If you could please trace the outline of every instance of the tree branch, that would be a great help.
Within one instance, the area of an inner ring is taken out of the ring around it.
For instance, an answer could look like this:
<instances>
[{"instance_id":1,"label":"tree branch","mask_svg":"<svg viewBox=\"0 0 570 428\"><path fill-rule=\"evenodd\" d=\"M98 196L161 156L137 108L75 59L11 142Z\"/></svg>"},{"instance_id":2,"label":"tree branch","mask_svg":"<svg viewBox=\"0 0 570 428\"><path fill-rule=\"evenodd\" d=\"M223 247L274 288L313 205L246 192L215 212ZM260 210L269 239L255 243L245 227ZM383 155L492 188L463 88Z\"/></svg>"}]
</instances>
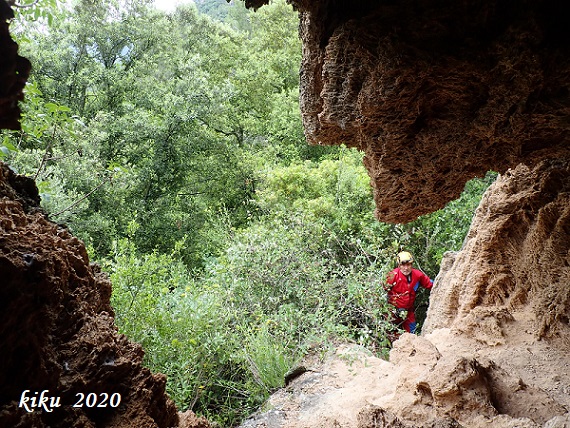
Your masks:
<instances>
[{"instance_id":1,"label":"tree branch","mask_svg":"<svg viewBox=\"0 0 570 428\"><path fill-rule=\"evenodd\" d=\"M89 197L92 194L104 185L107 181L111 181L112 177L113 176L108 176L110 177L107 177L98 185L88 193L64 209L52 215L55 217L71 209L78 204Z\"/></svg>"}]
</instances>

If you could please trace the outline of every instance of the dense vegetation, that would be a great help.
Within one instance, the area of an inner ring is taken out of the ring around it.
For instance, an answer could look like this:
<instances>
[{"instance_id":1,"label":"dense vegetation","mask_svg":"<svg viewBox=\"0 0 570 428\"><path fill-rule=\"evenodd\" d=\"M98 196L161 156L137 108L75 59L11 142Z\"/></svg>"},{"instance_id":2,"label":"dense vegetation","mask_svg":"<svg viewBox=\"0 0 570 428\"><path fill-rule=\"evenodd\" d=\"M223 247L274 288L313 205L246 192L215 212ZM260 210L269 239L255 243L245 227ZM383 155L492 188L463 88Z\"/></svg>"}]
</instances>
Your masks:
<instances>
[{"instance_id":1,"label":"dense vegetation","mask_svg":"<svg viewBox=\"0 0 570 428\"><path fill-rule=\"evenodd\" d=\"M40 14L27 12L14 24L23 53L35 66L27 88L22 132L3 132L0 154L16 171L36 178L44 207L53 220L65 224L88 245L92 259L103 265L115 285L112 300L119 330L144 346L147 366L168 375L168 391L182 411L189 408L225 426L234 425L258 407L272 390L282 385L284 375L306 352L323 352L339 340L355 341L382 355L387 349L388 314L381 284L400 248L414 253L421 268L433 278L445 251L459 249L483 190L495 176L469 182L461 198L440 211L405 225L386 225L374 220L370 185L360 153L341 147L311 147L305 144L298 107L298 71L300 56L296 14L281 0L250 14L240 2L208 1L182 6L169 16L145 2L82 0L59 11L52 1L43 4ZM426 306L426 295L419 299L420 310Z\"/></svg>"}]
</instances>

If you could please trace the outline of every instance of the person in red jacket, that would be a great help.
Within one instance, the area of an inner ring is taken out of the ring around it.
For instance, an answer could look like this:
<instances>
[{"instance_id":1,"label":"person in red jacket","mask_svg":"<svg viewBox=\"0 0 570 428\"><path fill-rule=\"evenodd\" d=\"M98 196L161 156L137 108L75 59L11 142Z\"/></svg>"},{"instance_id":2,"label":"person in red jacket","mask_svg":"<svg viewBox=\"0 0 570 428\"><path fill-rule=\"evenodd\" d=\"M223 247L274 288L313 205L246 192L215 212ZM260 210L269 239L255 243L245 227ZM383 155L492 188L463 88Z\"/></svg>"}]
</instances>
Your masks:
<instances>
[{"instance_id":1,"label":"person in red jacket","mask_svg":"<svg viewBox=\"0 0 570 428\"><path fill-rule=\"evenodd\" d=\"M385 287L388 293L388 302L397 308L394 323L410 333L415 333L416 327L416 323L414 309L414 304L417 290L420 286L429 290L433 287L433 282L426 274L419 270L412 267L413 261L413 257L409 252L403 251L398 254L398 267L393 270L387 275L387 279Z\"/></svg>"}]
</instances>

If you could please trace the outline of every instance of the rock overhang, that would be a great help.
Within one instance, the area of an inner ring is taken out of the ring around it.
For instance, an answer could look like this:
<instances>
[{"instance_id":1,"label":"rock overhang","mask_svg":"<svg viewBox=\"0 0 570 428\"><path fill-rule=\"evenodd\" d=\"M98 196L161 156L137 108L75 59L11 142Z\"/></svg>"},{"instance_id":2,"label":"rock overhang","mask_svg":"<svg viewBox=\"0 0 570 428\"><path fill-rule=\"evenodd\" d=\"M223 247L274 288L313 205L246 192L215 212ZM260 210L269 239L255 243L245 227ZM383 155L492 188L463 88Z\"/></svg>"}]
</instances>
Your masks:
<instances>
[{"instance_id":1,"label":"rock overhang","mask_svg":"<svg viewBox=\"0 0 570 428\"><path fill-rule=\"evenodd\" d=\"M547 158L570 158L570 6L553 0L533 1L495 0L451 0L355 1L325 0L321 1L289 0L300 15L300 35L303 42L303 56L300 79L302 116L307 140L312 144L333 145L344 144L365 151L364 162L370 176L379 220L390 222L408 222L423 214L435 211L459 196L466 182L491 170L503 172L521 163L533 166ZM246 6L255 9L267 4L267 0L246 0Z\"/></svg>"}]
</instances>

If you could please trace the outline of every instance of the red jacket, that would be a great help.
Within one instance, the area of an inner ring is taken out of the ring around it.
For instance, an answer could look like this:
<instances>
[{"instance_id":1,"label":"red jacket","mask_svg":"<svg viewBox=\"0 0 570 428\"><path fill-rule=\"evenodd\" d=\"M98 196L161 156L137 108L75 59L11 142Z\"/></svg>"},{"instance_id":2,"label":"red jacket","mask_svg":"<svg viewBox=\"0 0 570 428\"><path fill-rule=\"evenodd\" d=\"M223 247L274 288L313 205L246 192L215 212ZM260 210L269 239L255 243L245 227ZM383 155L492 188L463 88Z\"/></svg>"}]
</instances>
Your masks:
<instances>
[{"instance_id":1,"label":"red jacket","mask_svg":"<svg viewBox=\"0 0 570 428\"><path fill-rule=\"evenodd\" d=\"M421 286L427 289L431 289L433 285L433 281L424 273L417 269L412 269L410 281L406 277L400 270L399 268L396 268L388 274L385 288L388 292L388 302L398 308L401 308L413 311L416 294L417 289Z\"/></svg>"}]
</instances>

